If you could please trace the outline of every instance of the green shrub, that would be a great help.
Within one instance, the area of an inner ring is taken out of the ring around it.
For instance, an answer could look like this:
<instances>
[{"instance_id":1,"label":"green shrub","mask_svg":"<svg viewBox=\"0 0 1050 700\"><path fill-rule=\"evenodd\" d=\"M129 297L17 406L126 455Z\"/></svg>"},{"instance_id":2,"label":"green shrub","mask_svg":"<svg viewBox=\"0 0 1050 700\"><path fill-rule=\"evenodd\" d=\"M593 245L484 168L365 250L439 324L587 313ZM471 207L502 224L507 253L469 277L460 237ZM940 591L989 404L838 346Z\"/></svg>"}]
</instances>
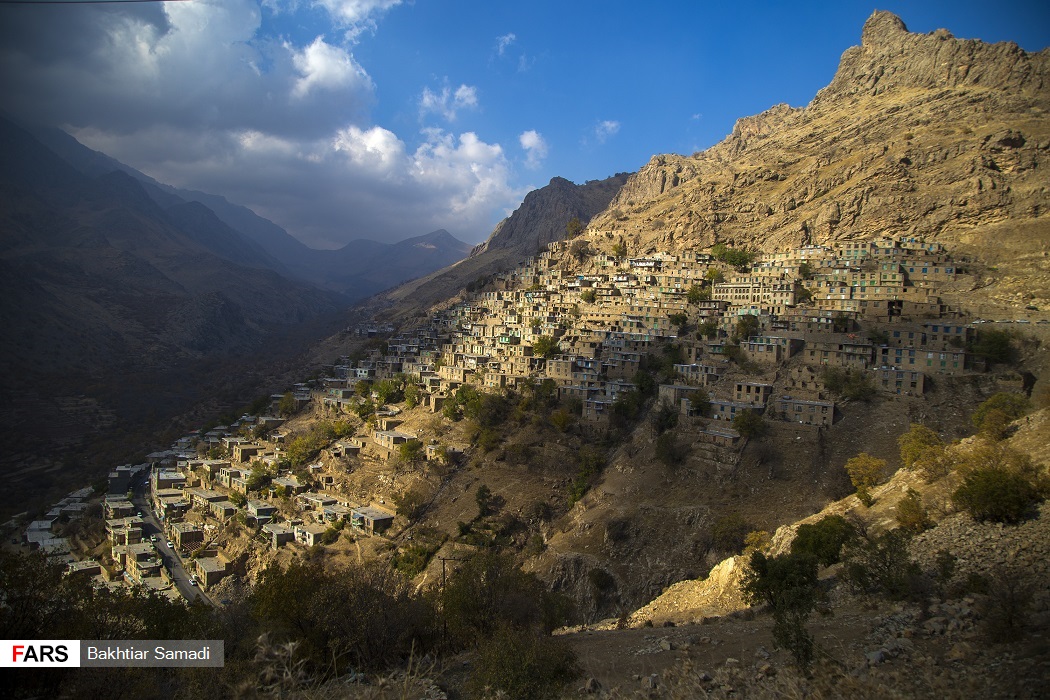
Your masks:
<instances>
[{"instance_id":1,"label":"green shrub","mask_svg":"<svg viewBox=\"0 0 1050 700\"><path fill-rule=\"evenodd\" d=\"M758 438L762 436L766 433L768 428L762 416L758 413L749 409L746 409L735 416L732 421L732 426L743 438Z\"/></svg>"},{"instance_id":2,"label":"green shrub","mask_svg":"<svg viewBox=\"0 0 1050 700\"><path fill-rule=\"evenodd\" d=\"M1018 639L1023 632L1031 609L1035 591L1035 587L1024 571L1006 571L996 576L989 586L985 597L979 604L983 633L993 642L1006 642Z\"/></svg>"},{"instance_id":3,"label":"green shrub","mask_svg":"<svg viewBox=\"0 0 1050 700\"><path fill-rule=\"evenodd\" d=\"M922 532L932 526L928 513L923 504L921 494L909 488L906 494L897 504L895 517L898 524L901 528L914 533Z\"/></svg>"},{"instance_id":4,"label":"green shrub","mask_svg":"<svg viewBox=\"0 0 1050 700\"><path fill-rule=\"evenodd\" d=\"M900 436L897 441L900 449L900 455L902 463L905 468L912 468L924 453L931 447L943 447L943 442L934 431L922 424L912 423L908 431Z\"/></svg>"},{"instance_id":5,"label":"green shrub","mask_svg":"<svg viewBox=\"0 0 1050 700\"><path fill-rule=\"evenodd\" d=\"M657 438L655 446L655 455L658 460L669 467L675 467L681 464L685 459L688 454L688 446L678 441L676 435L673 431L669 431L662 434Z\"/></svg>"},{"instance_id":6,"label":"green shrub","mask_svg":"<svg viewBox=\"0 0 1050 700\"><path fill-rule=\"evenodd\" d=\"M967 474L963 483L953 494L952 498L957 507L967 511L975 520L1008 523L1016 523L1026 518L1034 506L1044 499L1038 488L1024 475L1002 467L988 466L975 468Z\"/></svg>"},{"instance_id":7,"label":"green shrub","mask_svg":"<svg viewBox=\"0 0 1050 700\"><path fill-rule=\"evenodd\" d=\"M845 564L844 579L853 591L871 594L880 593L894 599L904 599L913 597L923 590L923 576L920 566L910 559L908 549L908 534L901 530L894 530L872 539L859 539L847 544L844 556Z\"/></svg>"},{"instance_id":8,"label":"green shrub","mask_svg":"<svg viewBox=\"0 0 1050 700\"><path fill-rule=\"evenodd\" d=\"M857 496L865 506L870 506L873 502L873 498L870 493L870 488L878 483L886 466L886 461L862 452L858 455L848 460L844 467L857 491Z\"/></svg>"},{"instance_id":9,"label":"green shrub","mask_svg":"<svg viewBox=\"0 0 1050 700\"><path fill-rule=\"evenodd\" d=\"M822 566L829 566L840 561L842 547L856 537L855 527L847 521L842 516L830 515L813 524L804 524L799 527L796 536L791 545L791 553L812 555Z\"/></svg>"},{"instance_id":10,"label":"green shrub","mask_svg":"<svg viewBox=\"0 0 1050 700\"><path fill-rule=\"evenodd\" d=\"M1008 424L1014 420L1023 416L1030 408L1030 403L1027 397L1021 394L1006 392L999 392L980 404L971 416L971 422L978 430L989 435L995 439L1000 439L1003 435Z\"/></svg>"},{"instance_id":11,"label":"green shrub","mask_svg":"<svg viewBox=\"0 0 1050 700\"><path fill-rule=\"evenodd\" d=\"M498 630L487 643L480 647L466 687L470 698L504 697L525 700L541 700L559 697L566 684L580 676L580 672L574 652L562 640L533 630L504 627Z\"/></svg>"},{"instance_id":12,"label":"green shrub","mask_svg":"<svg viewBox=\"0 0 1050 700\"><path fill-rule=\"evenodd\" d=\"M511 557L490 550L483 550L465 561L450 575L440 597L451 643L456 646L465 647L482 646L502 628L511 627L522 630L535 629L548 632L568 619L570 611L564 598L548 592L536 576L522 571Z\"/></svg>"},{"instance_id":13,"label":"green shrub","mask_svg":"<svg viewBox=\"0 0 1050 700\"><path fill-rule=\"evenodd\" d=\"M742 590L746 601L752 605L764 601L769 607L774 617L773 636L776 643L789 651L800 669L807 673L815 656L815 644L806 627L809 616L817 602L819 594L816 558L807 553L794 553L768 558L761 552L757 551L752 554L748 571L744 575Z\"/></svg>"},{"instance_id":14,"label":"green shrub","mask_svg":"<svg viewBox=\"0 0 1050 700\"><path fill-rule=\"evenodd\" d=\"M738 553L744 548L747 535L753 530L752 525L748 522L738 513L730 513L715 520L711 528L712 544L715 550L725 553Z\"/></svg>"},{"instance_id":15,"label":"green shrub","mask_svg":"<svg viewBox=\"0 0 1050 700\"><path fill-rule=\"evenodd\" d=\"M395 554L392 561L392 566L407 579L411 579L424 571L437 550L434 546L415 544L408 547Z\"/></svg>"}]
</instances>

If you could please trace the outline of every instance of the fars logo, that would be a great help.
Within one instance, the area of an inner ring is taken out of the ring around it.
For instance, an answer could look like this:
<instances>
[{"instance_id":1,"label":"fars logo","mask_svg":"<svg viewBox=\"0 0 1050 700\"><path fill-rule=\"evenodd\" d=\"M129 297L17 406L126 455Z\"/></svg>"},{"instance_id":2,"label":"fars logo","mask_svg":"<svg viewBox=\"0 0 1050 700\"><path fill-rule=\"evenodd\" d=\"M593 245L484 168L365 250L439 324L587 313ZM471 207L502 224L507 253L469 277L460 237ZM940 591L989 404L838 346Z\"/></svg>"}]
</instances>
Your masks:
<instances>
[{"instance_id":1,"label":"fars logo","mask_svg":"<svg viewBox=\"0 0 1050 700\"><path fill-rule=\"evenodd\" d=\"M17 668L46 667L80 667L80 640L2 640L0 644L0 667Z\"/></svg>"}]
</instances>

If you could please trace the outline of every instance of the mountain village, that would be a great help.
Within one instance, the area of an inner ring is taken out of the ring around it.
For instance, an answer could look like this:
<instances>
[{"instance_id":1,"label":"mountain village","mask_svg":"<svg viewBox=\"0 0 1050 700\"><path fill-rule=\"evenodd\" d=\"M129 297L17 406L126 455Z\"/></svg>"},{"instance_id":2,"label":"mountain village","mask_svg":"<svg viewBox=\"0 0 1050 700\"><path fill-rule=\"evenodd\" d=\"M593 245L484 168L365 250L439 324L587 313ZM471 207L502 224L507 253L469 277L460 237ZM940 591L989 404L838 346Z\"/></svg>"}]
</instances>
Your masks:
<instances>
[{"instance_id":1,"label":"mountain village","mask_svg":"<svg viewBox=\"0 0 1050 700\"><path fill-rule=\"evenodd\" d=\"M630 258L613 233L598 232L554 243L516 269L479 280L467 294L432 311L425 323L399 330L378 320L346 331L347 341L369 349L340 359L328 374L273 396L268 414L186 436L142 465L117 467L110 475L103 508L110 555L104 561L78 560L61 534L65 523L86 514L92 489L72 493L24 532L24 543L68 562L70 574L96 576L100 585L142 584L176 595L179 567L191 574L182 591L208 590L233 573L245 574L245 557L233 557L216 543L233 522L254 531L254 547L273 551L331 545L344 530L367 538L399 534L409 523L391 506L405 496L394 475L351 486L345 476L370 464L379 469L400 457L447 463L473 448L468 442L443 444L406 428L402 420L405 408L438 415L465 384L485 392L519 391L543 382L575 413L582 431L607 431L626 392L637 391L637 378L653 357L670 356L674 379L655 388L657 401L692 426L689 438L715 462L733 462L759 428L787 431L798 441L813 442L840 414L844 383L889 396L919 396L938 375L982 372L983 360L969 350L984 319L971 320L941 302L939 290L974 283L964 265L939 244L908 238L851 241L762 255L720 246L704 252L648 253ZM282 416L306 412L331 418L357 414L368 420L329 439L305 464L289 459L288 443L295 436ZM412 400L386 405L381 382L400 377ZM149 513L131 499L135 483L147 488ZM612 252L594 252L600 241Z\"/></svg>"}]
</instances>

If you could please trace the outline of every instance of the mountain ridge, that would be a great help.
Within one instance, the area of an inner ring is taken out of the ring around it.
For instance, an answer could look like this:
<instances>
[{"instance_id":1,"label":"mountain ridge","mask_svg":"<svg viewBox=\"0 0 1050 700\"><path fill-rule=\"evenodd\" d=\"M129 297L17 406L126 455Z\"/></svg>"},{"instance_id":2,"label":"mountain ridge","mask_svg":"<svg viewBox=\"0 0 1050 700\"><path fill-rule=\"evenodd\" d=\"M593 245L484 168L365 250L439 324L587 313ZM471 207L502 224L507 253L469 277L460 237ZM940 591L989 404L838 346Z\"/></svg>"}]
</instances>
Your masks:
<instances>
[{"instance_id":1,"label":"mountain ridge","mask_svg":"<svg viewBox=\"0 0 1050 700\"><path fill-rule=\"evenodd\" d=\"M833 79L806 107L775 106L759 114L739 119L723 141L693 156L657 155L626 183L607 210L595 216L587 233L603 251L623 239L632 254L652 249L677 250L719 244L765 250L881 236L908 235L954 244L962 254L983 255L993 267L999 260L1014 260L1015 273L988 302L1010 303L1025 279L1034 281L1033 298L1050 300L1049 272L1035 242L1046 235L1043 159L1050 146L1050 49L1028 54L1010 42L995 44L956 39L943 29L927 34L910 34L899 17L878 11L865 23L861 45L846 50Z\"/></svg>"},{"instance_id":2,"label":"mountain ridge","mask_svg":"<svg viewBox=\"0 0 1050 700\"><path fill-rule=\"evenodd\" d=\"M412 255L404 255L417 239L431 236L434 232L392 243L361 238L352 240L337 250L323 250L310 248L276 224L246 207L232 203L223 196L167 185L105 154L86 147L69 134L57 128L30 126L25 128L60 158L84 174L98 176L120 172L141 183L149 197L165 211L182 203L195 202L207 208L217 222L202 211L180 206L175 210L183 224L204 227L213 239L201 234L197 239L215 253L238 264L271 269L286 277L346 296L349 302L354 302L403 282L445 267L468 255L472 247L450 235L433 239L428 255L415 250Z\"/></svg>"}]
</instances>

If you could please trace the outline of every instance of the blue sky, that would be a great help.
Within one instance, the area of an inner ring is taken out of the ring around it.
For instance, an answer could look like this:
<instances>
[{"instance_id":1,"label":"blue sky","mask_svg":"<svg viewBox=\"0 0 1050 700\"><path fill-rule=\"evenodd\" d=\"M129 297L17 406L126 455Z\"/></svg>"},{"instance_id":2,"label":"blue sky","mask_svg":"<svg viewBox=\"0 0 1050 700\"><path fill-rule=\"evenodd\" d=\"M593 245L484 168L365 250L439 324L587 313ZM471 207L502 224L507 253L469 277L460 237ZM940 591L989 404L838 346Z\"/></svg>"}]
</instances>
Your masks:
<instances>
[{"instance_id":1,"label":"blue sky","mask_svg":"<svg viewBox=\"0 0 1050 700\"><path fill-rule=\"evenodd\" d=\"M81 140L167 183L219 193L272 219L313 247L336 247L354 238L395 240L444 228L465 241L478 242L533 189L560 175L578 183L640 168L653 154L702 150L724 138L736 120L782 102L801 107L832 79L841 52L860 42L861 26L875 8L869 3L537 1L522 3L464 0L194 0L176 3L74 6L0 6L0 92L11 115L61 125ZM1030 52L1050 45L1050 14L1041 3L985 2L883 2L877 7L897 13L914 33L946 28L957 37L1016 42Z\"/></svg>"}]
</instances>

